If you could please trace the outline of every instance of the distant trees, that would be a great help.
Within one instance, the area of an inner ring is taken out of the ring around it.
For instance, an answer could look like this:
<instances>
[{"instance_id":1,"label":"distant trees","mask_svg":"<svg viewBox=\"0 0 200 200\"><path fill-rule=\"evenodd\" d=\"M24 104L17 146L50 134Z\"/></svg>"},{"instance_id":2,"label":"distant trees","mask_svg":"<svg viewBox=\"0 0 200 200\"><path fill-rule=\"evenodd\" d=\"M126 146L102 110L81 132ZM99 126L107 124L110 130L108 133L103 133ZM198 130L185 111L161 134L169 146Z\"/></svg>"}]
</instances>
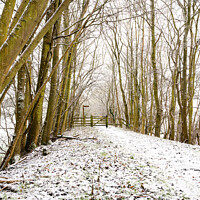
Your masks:
<instances>
[{"instance_id":1,"label":"distant trees","mask_svg":"<svg viewBox=\"0 0 200 200\"><path fill-rule=\"evenodd\" d=\"M170 31L170 40L168 44L170 50L169 63L171 60L174 66L173 69L170 67L172 74L172 94L171 109L170 113L172 130L171 132L170 139L174 139L175 132L174 128L176 104L176 99L180 109L179 114L180 112L178 123L180 128L177 132L177 139L183 142L191 143L191 139L193 132L195 128L195 117L193 111L194 104L195 86L196 84L196 90L198 87L195 82L196 76L196 66L198 63L197 53L196 49L198 48L198 32L199 20L198 3L195 1L190 1L190 0L182 2L177 0L177 6L179 6L180 12L182 14L183 24L181 24L175 20L175 14L172 8L173 4L172 1L168 7L170 11L170 18L172 22L169 26L175 31ZM195 102L196 106L198 102L197 99ZM176 37L176 42L173 41ZM171 66L171 63L168 64Z\"/></svg>"},{"instance_id":2,"label":"distant trees","mask_svg":"<svg viewBox=\"0 0 200 200\"><path fill-rule=\"evenodd\" d=\"M199 94L199 84L195 81L198 76L199 72L196 67L199 63L199 55L197 49L199 49L199 34L198 30L199 26L199 2L190 0L165 1L151 0L149 2L143 1L138 2L130 1L123 2L119 1L113 5L118 12L116 17L111 16L108 20L108 24L105 29L107 45L111 60L113 80L110 83L110 88L114 87L116 91L123 89L123 93L111 93L111 103L115 98L117 102L112 110L118 110L119 117L125 119L129 123L127 126L139 132L157 136L188 143L191 143L191 139L197 123L197 116L199 105L199 98L194 99L195 94ZM116 74L116 66L120 66L120 74ZM125 105L124 101L125 102L127 102L127 109ZM121 10L122 6L124 9L123 13ZM109 114L113 117L113 112ZM115 32L116 26L118 30ZM113 42L117 40L117 44Z\"/></svg>"}]
</instances>

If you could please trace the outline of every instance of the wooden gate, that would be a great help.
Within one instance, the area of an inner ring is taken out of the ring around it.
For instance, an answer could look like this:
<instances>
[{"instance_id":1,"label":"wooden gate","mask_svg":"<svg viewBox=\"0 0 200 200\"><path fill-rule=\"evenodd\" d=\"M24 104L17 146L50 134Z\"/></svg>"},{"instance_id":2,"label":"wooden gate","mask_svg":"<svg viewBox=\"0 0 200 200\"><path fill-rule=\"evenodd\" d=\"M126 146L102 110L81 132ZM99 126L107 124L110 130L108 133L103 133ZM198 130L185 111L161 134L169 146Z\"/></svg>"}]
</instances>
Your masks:
<instances>
[{"instance_id":1,"label":"wooden gate","mask_svg":"<svg viewBox=\"0 0 200 200\"><path fill-rule=\"evenodd\" d=\"M104 126L108 127L108 117L106 116L92 116L90 117L83 117L85 118L81 117L75 118L73 120L73 127L86 126L92 126L90 127L99 126Z\"/></svg>"}]
</instances>

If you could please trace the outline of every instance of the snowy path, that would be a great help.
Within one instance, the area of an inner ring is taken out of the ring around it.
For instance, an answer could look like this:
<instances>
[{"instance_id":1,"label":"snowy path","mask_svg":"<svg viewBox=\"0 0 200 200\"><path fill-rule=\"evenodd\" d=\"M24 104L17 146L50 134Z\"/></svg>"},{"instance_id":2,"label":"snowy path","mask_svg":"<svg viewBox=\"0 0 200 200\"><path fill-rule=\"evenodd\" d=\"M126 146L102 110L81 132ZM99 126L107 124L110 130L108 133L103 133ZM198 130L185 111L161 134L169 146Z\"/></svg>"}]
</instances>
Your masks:
<instances>
[{"instance_id":1,"label":"snowy path","mask_svg":"<svg viewBox=\"0 0 200 200\"><path fill-rule=\"evenodd\" d=\"M0 172L0 180L22 180L22 181L10 184L0 183L0 199L39 199L43 200L60 199L154 199L189 199L196 200L200 199L200 147L183 144L148 136L117 128L111 127L107 129L103 127L97 128L87 128L77 129L67 133L73 135L79 134L81 138L91 138L82 140L70 140L60 139L47 147L48 155L44 156L42 154L44 147L40 147L30 154L21 162L15 165L12 165L5 171ZM98 139L91 139L94 137Z\"/></svg>"},{"instance_id":2,"label":"snowy path","mask_svg":"<svg viewBox=\"0 0 200 200\"><path fill-rule=\"evenodd\" d=\"M144 162L144 168L148 168L145 166L151 165L156 176L157 181L147 178L146 182L144 187L152 190L155 185L155 191L157 188L156 184L159 184L159 179L164 182L166 182L166 186L180 192L182 191L184 196L190 199L200 199L200 146L194 146L175 142L158 138L147 136L132 132L118 129L118 131L112 127L108 129L101 128L101 133L103 133L105 138L109 138L109 140L116 144L120 144L124 151L130 154L134 154L134 158L138 160L138 162Z\"/></svg>"}]
</instances>

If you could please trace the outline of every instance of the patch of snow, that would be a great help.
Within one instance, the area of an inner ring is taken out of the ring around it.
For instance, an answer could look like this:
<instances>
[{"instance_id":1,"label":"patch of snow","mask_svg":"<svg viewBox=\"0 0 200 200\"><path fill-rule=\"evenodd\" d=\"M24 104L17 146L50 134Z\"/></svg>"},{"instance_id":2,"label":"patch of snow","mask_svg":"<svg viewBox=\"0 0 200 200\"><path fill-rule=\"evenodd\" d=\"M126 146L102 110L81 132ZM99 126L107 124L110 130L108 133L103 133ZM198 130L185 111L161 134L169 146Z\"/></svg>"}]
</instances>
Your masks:
<instances>
[{"instance_id":1,"label":"patch of snow","mask_svg":"<svg viewBox=\"0 0 200 200\"><path fill-rule=\"evenodd\" d=\"M184 198L188 197L190 199L200 199L200 146L194 145L194 146L173 141L166 140L136 133L122 129L111 127L107 129L102 126L99 130L103 136L107 139L111 141L115 144L123 146L124 151L130 154L134 153L136 160L140 160L144 163L143 165L145 169L149 164L151 167L153 172L157 178L159 180L166 183L166 186L183 195ZM155 181L153 185L155 185Z\"/></svg>"},{"instance_id":2,"label":"patch of snow","mask_svg":"<svg viewBox=\"0 0 200 200\"><path fill-rule=\"evenodd\" d=\"M68 135L78 135L82 140L71 140L59 139L55 142L47 146L40 146L16 164L10 166L4 171L0 172L0 179L6 177L10 180L20 180L11 184L0 184L0 190L3 189L0 194L0 199L93 199L175 199L190 199L195 200L200 199L200 147L188 145L136 133L122 129L113 127L106 128L102 127L95 128L86 127L82 128L78 128L66 133ZM45 147L49 153L45 156L42 154Z\"/></svg>"}]
</instances>

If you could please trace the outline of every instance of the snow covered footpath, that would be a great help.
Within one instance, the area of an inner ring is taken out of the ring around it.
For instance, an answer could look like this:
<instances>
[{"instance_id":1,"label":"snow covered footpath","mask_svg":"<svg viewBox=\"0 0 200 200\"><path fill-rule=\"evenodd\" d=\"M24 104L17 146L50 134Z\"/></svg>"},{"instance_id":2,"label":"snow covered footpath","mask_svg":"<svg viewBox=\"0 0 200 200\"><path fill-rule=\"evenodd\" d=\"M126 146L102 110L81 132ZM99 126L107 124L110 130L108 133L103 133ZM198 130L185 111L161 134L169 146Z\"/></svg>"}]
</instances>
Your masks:
<instances>
[{"instance_id":1,"label":"snow covered footpath","mask_svg":"<svg viewBox=\"0 0 200 200\"><path fill-rule=\"evenodd\" d=\"M20 162L10 166L4 171L0 172L0 199L39 199L43 200L60 199L114 199L118 200L125 199L189 199L196 200L200 199L200 147L175 142L152 137L113 127L105 128L104 127L92 128L87 127L85 128L75 129L65 134L70 135L79 135L79 139L68 140L64 139L60 139L46 147L42 146L35 149L32 153L25 157ZM8 184L2 182L7 180L12 182ZM47 155L43 156L44 148Z\"/></svg>"},{"instance_id":2,"label":"snow covered footpath","mask_svg":"<svg viewBox=\"0 0 200 200\"><path fill-rule=\"evenodd\" d=\"M170 196L166 197L162 196L161 198L172 199L172 195L176 199L200 199L200 146L194 146L180 143L173 141L166 140L154 137L143 135L120 129L116 129L112 127L108 129L101 128L101 134L103 134L105 138L113 142L114 144L118 144L123 151L130 155L134 153L134 159L143 166L140 170L143 174L142 182L145 189L152 191L156 191L160 194L165 194Z\"/></svg>"}]
</instances>

